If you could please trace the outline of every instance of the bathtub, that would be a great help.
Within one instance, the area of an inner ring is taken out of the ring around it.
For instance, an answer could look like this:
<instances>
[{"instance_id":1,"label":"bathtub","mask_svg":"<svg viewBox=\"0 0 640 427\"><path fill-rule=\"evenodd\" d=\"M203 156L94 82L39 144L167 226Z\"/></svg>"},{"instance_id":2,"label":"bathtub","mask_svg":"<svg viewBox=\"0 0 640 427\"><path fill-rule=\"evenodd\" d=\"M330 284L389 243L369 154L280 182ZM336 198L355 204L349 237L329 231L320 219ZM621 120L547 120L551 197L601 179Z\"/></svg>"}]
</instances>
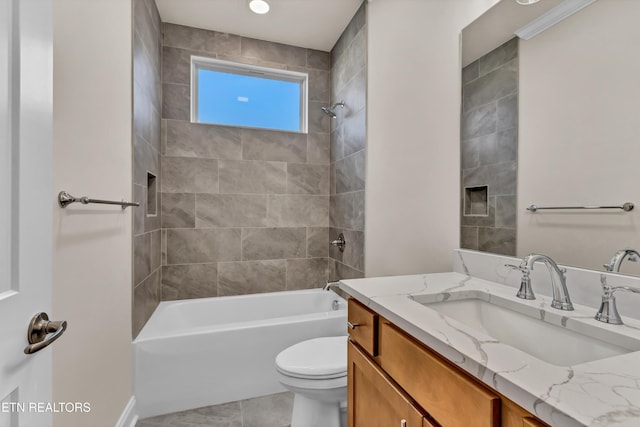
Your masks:
<instances>
[{"instance_id":1,"label":"bathtub","mask_svg":"<svg viewBox=\"0 0 640 427\"><path fill-rule=\"evenodd\" d=\"M277 354L289 346L301 341L317 337L346 335L346 301L333 292L313 289L308 290L163 302L158 307L133 343L134 373L134 391L139 417L142 418L265 395L285 391L277 379L274 361Z\"/></svg>"}]
</instances>

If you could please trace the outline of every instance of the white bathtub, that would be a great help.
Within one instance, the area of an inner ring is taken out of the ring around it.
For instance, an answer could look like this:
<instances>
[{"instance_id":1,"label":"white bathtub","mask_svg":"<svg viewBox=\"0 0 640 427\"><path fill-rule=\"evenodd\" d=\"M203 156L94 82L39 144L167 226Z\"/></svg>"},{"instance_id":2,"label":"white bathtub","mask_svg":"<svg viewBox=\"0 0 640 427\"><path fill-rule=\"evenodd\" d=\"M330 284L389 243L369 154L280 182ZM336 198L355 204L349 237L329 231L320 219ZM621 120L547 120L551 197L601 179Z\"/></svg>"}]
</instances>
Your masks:
<instances>
[{"instance_id":1,"label":"white bathtub","mask_svg":"<svg viewBox=\"0 0 640 427\"><path fill-rule=\"evenodd\" d=\"M274 362L276 355L285 348L298 342L316 337L346 335L346 302L333 292L315 289L309 290L164 302L160 304L133 343L134 363L134 392L140 418L234 401L285 391L277 380Z\"/></svg>"}]
</instances>

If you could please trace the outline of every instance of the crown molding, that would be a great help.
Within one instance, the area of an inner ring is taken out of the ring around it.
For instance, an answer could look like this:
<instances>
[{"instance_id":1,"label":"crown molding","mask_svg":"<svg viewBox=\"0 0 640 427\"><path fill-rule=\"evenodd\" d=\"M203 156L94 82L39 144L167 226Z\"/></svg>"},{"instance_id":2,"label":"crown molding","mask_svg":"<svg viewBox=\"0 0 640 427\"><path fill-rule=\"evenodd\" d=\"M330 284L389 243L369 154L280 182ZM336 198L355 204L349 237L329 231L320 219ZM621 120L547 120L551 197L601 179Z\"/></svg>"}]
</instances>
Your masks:
<instances>
[{"instance_id":1,"label":"crown molding","mask_svg":"<svg viewBox=\"0 0 640 427\"><path fill-rule=\"evenodd\" d=\"M551 9L539 17L514 32L520 39L527 40L532 38L586 7L598 0L565 0L557 6Z\"/></svg>"}]
</instances>

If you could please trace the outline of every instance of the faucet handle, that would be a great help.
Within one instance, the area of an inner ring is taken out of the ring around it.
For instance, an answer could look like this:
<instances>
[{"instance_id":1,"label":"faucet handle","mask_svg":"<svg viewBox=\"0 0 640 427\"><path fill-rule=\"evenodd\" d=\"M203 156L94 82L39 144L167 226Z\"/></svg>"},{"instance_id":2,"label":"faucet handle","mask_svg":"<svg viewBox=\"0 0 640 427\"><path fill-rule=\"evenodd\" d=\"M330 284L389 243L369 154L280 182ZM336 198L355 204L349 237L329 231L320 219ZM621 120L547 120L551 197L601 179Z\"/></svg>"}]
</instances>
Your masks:
<instances>
[{"instance_id":1,"label":"faucet handle","mask_svg":"<svg viewBox=\"0 0 640 427\"><path fill-rule=\"evenodd\" d=\"M604 285L603 288L602 302L600 307L594 318L599 321L606 323L617 325L624 324L617 310L614 292L621 290L636 293L640 293L640 289L626 286L615 286Z\"/></svg>"},{"instance_id":2,"label":"faucet handle","mask_svg":"<svg viewBox=\"0 0 640 427\"><path fill-rule=\"evenodd\" d=\"M533 291L531 287L530 270L522 265L518 266L510 264L505 264L505 266L513 270L517 270L522 272L523 274L521 281L520 288L516 295L519 298L523 299L532 300L536 299Z\"/></svg>"},{"instance_id":3,"label":"faucet handle","mask_svg":"<svg viewBox=\"0 0 640 427\"><path fill-rule=\"evenodd\" d=\"M503 265L511 270L517 270L521 272L522 272L525 277L528 277L530 273L530 270L526 267L521 266L523 265L504 264L506 265Z\"/></svg>"},{"instance_id":4,"label":"faucet handle","mask_svg":"<svg viewBox=\"0 0 640 427\"><path fill-rule=\"evenodd\" d=\"M640 288L636 288L627 286L618 286L610 287L612 286L608 286L604 287L604 293L607 294L605 293L613 294L613 292L620 290L635 293L640 293Z\"/></svg>"}]
</instances>

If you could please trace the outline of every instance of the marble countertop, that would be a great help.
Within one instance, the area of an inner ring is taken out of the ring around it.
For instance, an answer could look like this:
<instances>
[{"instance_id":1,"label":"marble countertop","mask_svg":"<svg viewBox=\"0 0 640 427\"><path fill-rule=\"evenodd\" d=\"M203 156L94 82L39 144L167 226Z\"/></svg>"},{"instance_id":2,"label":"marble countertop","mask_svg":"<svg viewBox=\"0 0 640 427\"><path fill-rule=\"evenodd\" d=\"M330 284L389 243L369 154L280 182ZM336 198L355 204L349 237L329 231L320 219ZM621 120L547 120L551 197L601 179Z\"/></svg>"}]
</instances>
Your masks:
<instances>
[{"instance_id":1,"label":"marble countertop","mask_svg":"<svg viewBox=\"0 0 640 427\"><path fill-rule=\"evenodd\" d=\"M529 313L548 323L576 330L609 331L617 333L616 343L628 347L640 339L640 321L625 317L625 325L606 325L593 319L596 309L574 303L575 311L562 311L550 308L551 298L539 294L536 300L527 301L516 298L514 288L464 274L452 272L446 273L346 280L341 281L340 288L386 318L472 375L553 426L617 426L640 427L640 351L632 351L625 354L570 366L557 366L543 361L428 308L416 301L441 301L459 298L479 293L489 294L507 304L524 304Z\"/></svg>"}]
</instances>

